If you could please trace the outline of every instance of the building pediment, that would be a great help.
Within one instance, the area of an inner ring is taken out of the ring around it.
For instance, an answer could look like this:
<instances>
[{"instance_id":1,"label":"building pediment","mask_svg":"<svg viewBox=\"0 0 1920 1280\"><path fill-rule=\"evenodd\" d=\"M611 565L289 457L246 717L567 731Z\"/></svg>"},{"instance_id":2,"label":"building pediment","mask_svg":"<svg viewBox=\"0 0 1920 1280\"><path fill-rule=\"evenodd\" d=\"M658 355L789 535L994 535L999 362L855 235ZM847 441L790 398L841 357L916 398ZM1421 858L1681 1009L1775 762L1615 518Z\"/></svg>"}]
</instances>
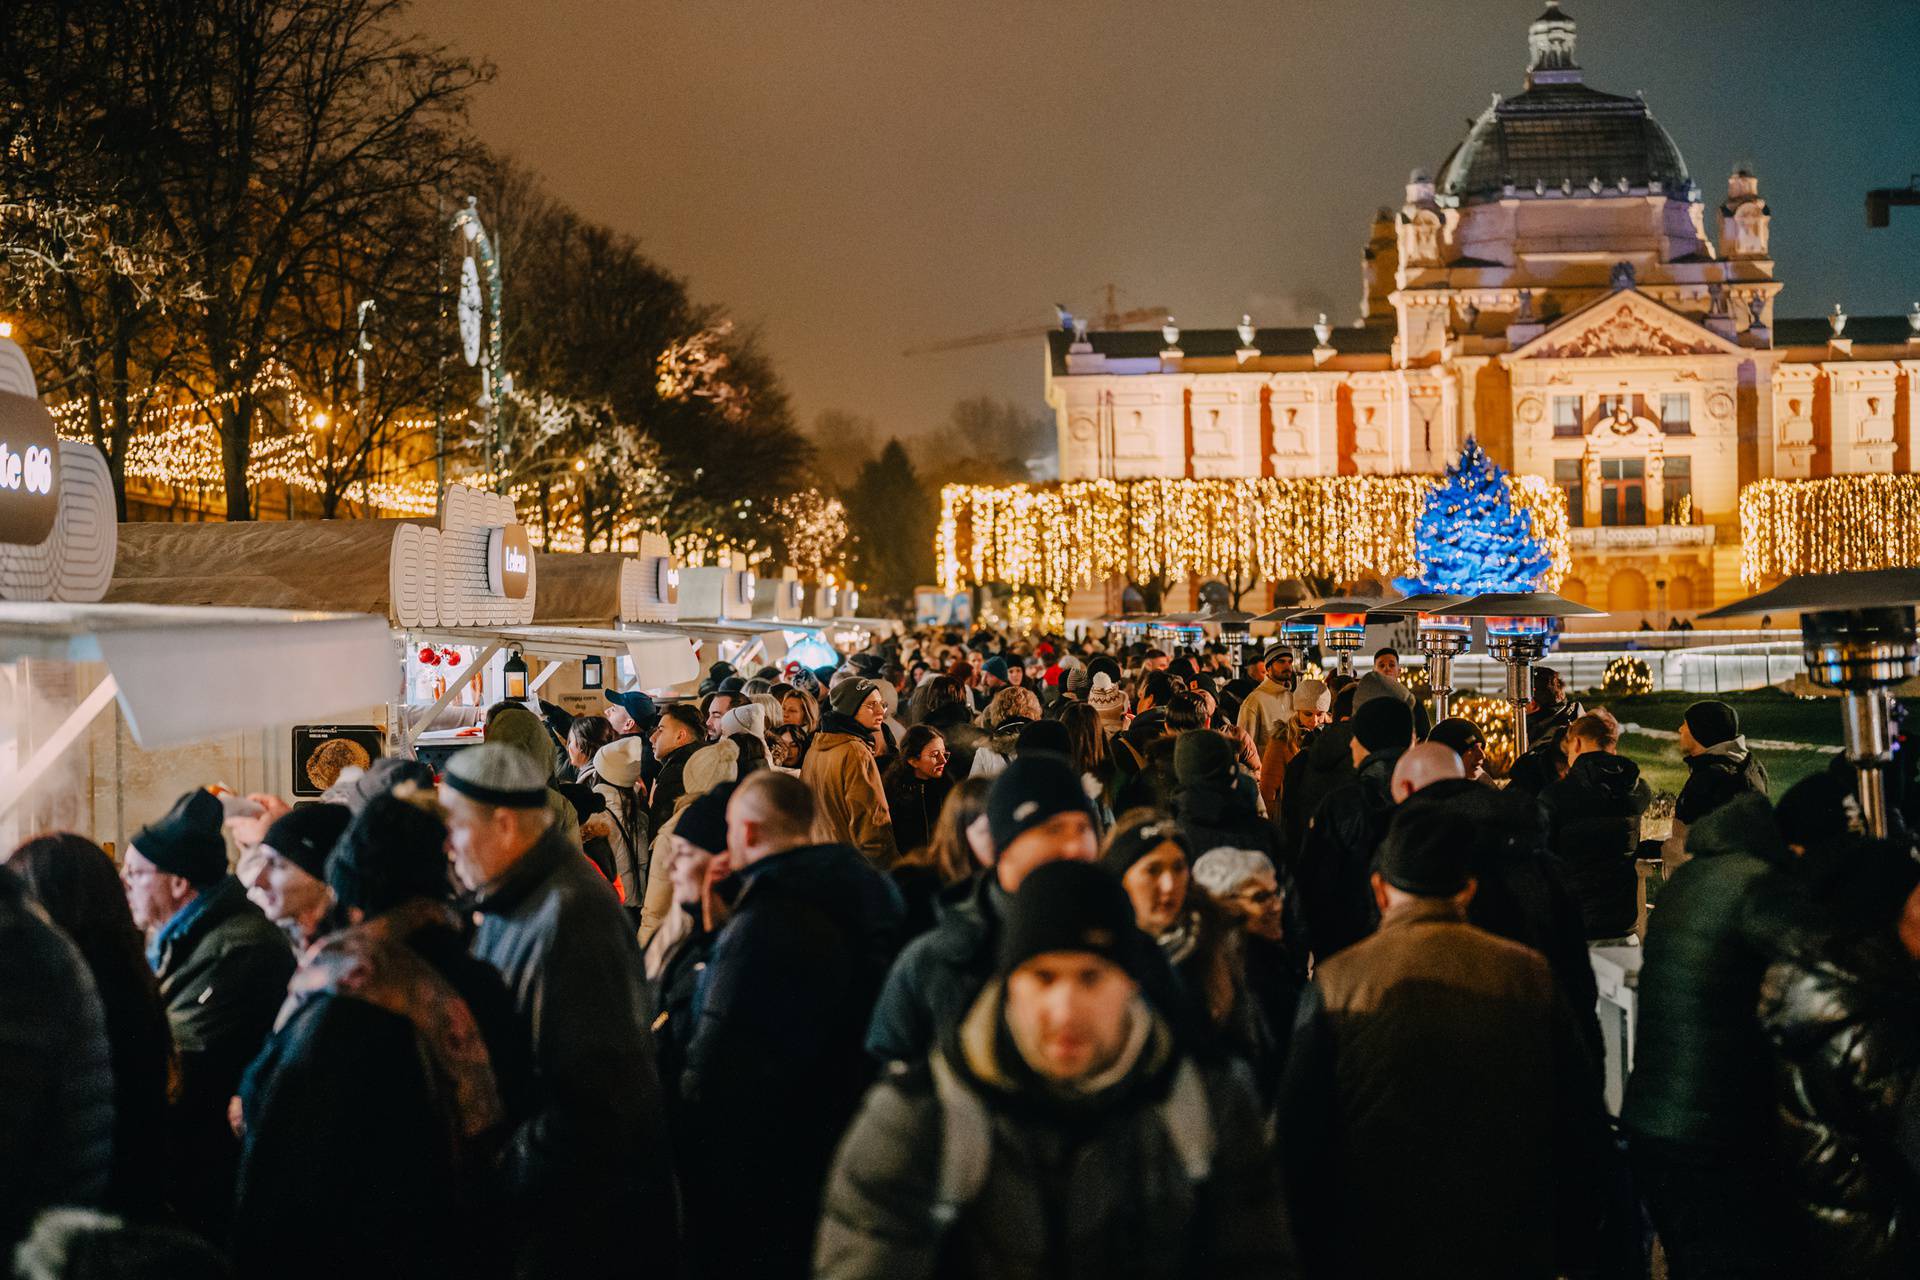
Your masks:
<instances>
[{"instance_id":1,"label":"building pediment","mask_svg":"<svg viewBox=\"0 0 1920 1280\"><path fill-rule=\"evenodd\" d=\"M1707 355L1744 355L1742 349L1691 319L1632 289L1622 289L1563 317L1544 332L1511 353L1510 359L1551 359Z\"/></svg>"}]
</instances>

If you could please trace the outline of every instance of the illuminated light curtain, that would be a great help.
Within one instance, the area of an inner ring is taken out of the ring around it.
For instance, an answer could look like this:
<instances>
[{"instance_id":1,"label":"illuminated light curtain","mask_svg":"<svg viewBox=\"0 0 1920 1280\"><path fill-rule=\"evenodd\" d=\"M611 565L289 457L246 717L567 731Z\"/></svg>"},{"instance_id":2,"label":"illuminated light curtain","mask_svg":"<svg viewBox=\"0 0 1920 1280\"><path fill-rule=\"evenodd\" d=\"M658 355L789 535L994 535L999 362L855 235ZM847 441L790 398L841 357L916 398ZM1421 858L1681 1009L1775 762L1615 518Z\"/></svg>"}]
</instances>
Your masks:
<instances>
[{"instance_id":1,"label":"illuminated light curtain","mask_svg":"<svg viewBox=\"0 0 1920 1280\"><path fill-rule=\"evenodd\" d=\"M1812 480L1764 480L1747 485L1741 491L1739 507L1743 543L1742 578L1749 585L1794 574L1834 572L1920 565L1920 475L1844 475Z\"/></svg>"}]
</instances>

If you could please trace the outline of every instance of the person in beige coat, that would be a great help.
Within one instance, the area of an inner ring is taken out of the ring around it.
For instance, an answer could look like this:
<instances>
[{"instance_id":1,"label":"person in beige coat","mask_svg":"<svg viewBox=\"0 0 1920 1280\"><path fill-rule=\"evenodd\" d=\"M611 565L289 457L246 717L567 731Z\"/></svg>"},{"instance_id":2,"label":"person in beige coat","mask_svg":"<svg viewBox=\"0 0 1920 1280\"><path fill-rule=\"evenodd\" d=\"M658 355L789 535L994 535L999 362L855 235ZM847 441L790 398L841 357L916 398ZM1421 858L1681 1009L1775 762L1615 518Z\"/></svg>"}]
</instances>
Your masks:
<instances>
[{"instance_id":1,"label":"person in beige coat","mask_svg":"<svg viewBox=\"0 0 1920 1280\"><path fill-rule=\"evenodd\" d=\"M822 842L840 842L853 846L879 868L889 868L898 856L890 813L876 759L876 735L886 716L885 704L874 680L858 678L844 681L833 690L818 733L802 764L801 779L816 796L816 837Z\"/></svg>"},{"instance_id":2,"label":"person in beige coat","mask_svg":"<svg viewBox=\"0 0 1920 1280\"><path fill-rule=\"evenodd\" d=\"M732 741L724 739L695 751L687 760L683 775L685 792L676 802L672 813L654 836L650 867L662 869L662 874L648 876L643 904L639 941L644 948L674 908L671 876L664 871L671 866L672 847L670 838L681 815L695 799L721 784L738 780L739 749Z\"/></svg>"}]
</instances>

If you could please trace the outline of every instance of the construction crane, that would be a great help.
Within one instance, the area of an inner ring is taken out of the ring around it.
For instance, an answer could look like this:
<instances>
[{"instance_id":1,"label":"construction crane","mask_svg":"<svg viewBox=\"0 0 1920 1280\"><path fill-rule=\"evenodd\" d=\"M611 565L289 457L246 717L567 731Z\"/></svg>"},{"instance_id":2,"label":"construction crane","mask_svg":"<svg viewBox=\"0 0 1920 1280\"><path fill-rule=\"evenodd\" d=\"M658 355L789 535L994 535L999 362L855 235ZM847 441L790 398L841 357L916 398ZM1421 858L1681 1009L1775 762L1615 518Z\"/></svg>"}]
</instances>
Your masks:
<instances>
[{"instance_id":1,"label":"construction crane","mask_svg":"<svg viewBox=\"0 0 1920 1280\"><path fill-rule=\"evenodd\" d=\"M913 347L905 350L902 355L910 357L1029 339L1057 331L1072 331L1075 319L1074 314L1061 304L1055 304L1056 317L1053 324L995 331ZM1105 288L1105 308L1099 319L1101 328L1110 330L1119 329L1128 325L1159 321L1167 315L1167 308L1155 306L1122 311L1117 308L1117 288L1109 283Z\"/></svg>"}]
</instances>

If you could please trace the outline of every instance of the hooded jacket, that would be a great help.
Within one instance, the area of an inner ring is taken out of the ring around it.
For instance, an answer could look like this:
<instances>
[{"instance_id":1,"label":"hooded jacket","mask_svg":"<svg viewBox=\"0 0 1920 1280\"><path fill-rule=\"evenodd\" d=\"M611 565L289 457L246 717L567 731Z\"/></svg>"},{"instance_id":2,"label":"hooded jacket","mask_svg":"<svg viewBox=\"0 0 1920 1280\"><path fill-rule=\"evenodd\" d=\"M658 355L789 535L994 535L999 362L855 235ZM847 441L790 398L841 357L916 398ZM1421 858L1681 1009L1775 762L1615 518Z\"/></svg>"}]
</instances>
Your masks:
<instances>
[{"instance_id":1,"label":"hooded jacket","mask_svg":"<svg viewBox=\"0 0 1920 1280\"><path fill-rule=\"evenodd\" d=\"M1687 843L1687 830L1743 793L1767 795L1769 780L1764 766L1746 746L1745 736L1737 736L1685 759L1690 773L1676 801L1672 829L1661 850L1671 872L1694 853Z\"/></svg>"},{"instance_id":2,"label":"hooded jacket","mask_svg":"<svg viewBox=\"0 0 1920 1280\"><path fill-rule=\"evenodd\" d=\"M1054 1280L1282 1277L1297 1275L1287 1216L1259 1105L1241 1068L1196 1065L1181 1056L1174 1036L1143 999L1130 1008L1135 1033L1108 1083L1070 1097L1041 1081L1018 1055L1001 1013L1003 985L993 982L974 999L966 1018L943 1038L937 1062L897 1068L871 1090L837 1157L821 1220L814 1274L827 1280L932 1280L934 1276L1006 1280ZM947 1142L960 1141L960 1116L979 1129L977 1184L956 1202L938 1203L952 1188L942 1174ZM1195 1133L1211 1141L1197 1157Z\"/></svg>"},{"instance_id":3,"label":"hooded jacket","mask_svg":"<svg viewBox=\"0 0 1920 1280\"><path fill-rule=\"evenodd\" d=\"M551 779L555 769L555 745L552 734L542 719L529 711L523 715L511 713L522 709L515 708L499 713L486 731L485 742L505 745L523 753L537 765L543 775ZM579 819L573 805L550 784L547 789L547 808L553 814L555 827L563 839L569 840L577 850L580 846Z\"/></svg>"},{"instance_id":4,"label":"hooded jacket","mask_svg":"<svg viewBox=\"0 0 1920 1280\"><path fill-rule=\"evenodd\" d=\"M861 1041L897 943L905 909L891 881L845 844L820 844L769 855L743 868L733 914L715 941L695 994L692 1035L681 1080L682 1127L700 1140L680 1155L692 1230L713 1275L778 1274L809 1256L820 1197L833 1151L873 1073ZM754 1228L743 1231L734 1219L739 1202L754 1203Z\"/></svg>"},{"instance_id":5,"label":"hooded jacket","mask_svg":"<svg viewBox=\"0 0 1920 1280\"><path fill-rule=\"evenodd\" d=\"M1768 1138L1773 1112L1770 1046L1754 1011L1773 944L1753 909L1756 886L1770 871L1791 861L1764 796L1748 792L1704 819L1689 835L1692 857L1666 880L1648 926L1638 987L1639 1011L1634 1070L1628 1083L1620 1121L1629 1134L1714 1153L1732 1163L1772 1159Z\"/></svg>"},{"instance_id":6,"label":"hooded jacket","mask_svg":"<svg viewBox=\"0 0 1920 1280\"><path fill-rule=\"evenodd\" d=\"M1342 721L1325 727L1308 736L1303 747L1287 765L1281 796L1281 835L1290 858L1297 858L1303 846L1308 825L1318 807L1330 792L1353 777L1355 770L1351 756L1352 729L1350 722Z\"/></svg>"},{"instance_id":7,"label":"hooded jacket","mask_svg":"<svg viewBox=\"0 0 1920 1280\"><path fill-rule=\"evenodd\" d=\"M802 765L800 777L813 793L817 804L816 836L823 841L849 844L879 867L890 866L897 856L890 812L875 754L867 741L850 733L823 731L816 737Z\"/></svg>"},{"instance_id":8,"label":"hooded jacket","mask_svg":"<svg viewBox=\"0 0 1920 1280\"><path fill-rule=\"evenodd\" d=\"M1292 690L1270 678L1264 679L1241 703L1235 722L1253 738L1257 750L1264 751L1270 740L1283 731L1294 715Z\"/></svg>"},{"instance_id":9,"label":"hooded jacket","mask_svg":"<svg viewBox=\"0 0 1920 1280\"><path fill-rule=\"evenodd\" d=\"M1576 758L1565 777L1549 785L1539 798L1548 818L1551 846L1562 867L1566 884L1580 910L1588 940L1618 938L1632 932L1638 917L1638 878L1635 859L1640 840L1641 820L1653 796L1634 761L1605 751L1588 751Z\"/></svg>"}]
</instances>

